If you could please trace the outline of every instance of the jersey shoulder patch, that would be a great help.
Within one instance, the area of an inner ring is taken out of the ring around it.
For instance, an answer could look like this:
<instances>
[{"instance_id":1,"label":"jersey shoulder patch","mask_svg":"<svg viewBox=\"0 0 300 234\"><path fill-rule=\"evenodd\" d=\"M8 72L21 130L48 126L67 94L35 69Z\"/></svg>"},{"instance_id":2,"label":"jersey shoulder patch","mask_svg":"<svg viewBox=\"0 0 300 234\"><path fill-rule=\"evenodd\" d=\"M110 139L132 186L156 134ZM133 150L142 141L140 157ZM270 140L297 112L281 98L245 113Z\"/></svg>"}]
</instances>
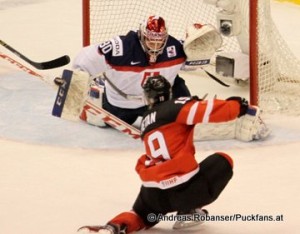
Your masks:
<instances>
[{"instance_id":1,"label":"jersey shoulder patch","mask_svg":"<svg viewBox=\"0 0 300 234\"><path fill-rule=\"evenodd\" d=\"M167 55L169 58L174 57L180 57L185 56L185 54L183 48L183 44L178 40L172 36L170 35L168 38L168 40L166 46Z\"/></svg>"}]
</instances>

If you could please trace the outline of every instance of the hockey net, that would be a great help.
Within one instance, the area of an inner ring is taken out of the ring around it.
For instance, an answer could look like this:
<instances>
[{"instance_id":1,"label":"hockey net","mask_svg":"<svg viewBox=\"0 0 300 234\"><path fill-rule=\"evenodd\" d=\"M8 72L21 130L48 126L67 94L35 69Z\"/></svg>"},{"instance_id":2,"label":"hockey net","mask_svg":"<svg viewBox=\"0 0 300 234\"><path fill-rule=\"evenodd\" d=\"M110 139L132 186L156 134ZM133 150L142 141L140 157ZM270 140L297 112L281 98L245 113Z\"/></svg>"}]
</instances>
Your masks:
<instances>
[{"instance_id":1,"label":"hockey net","mask_svg":"<svg viewBox=\"0 0 300 234\"><path fill-rule=\"evenodd\" d=\"M252 104L258 105L265 111L269 113L276 112L286 113L296 115L300 115L300 98L298 94L300 90L300 62L291 51L284 40L281 36L271 18L270 4L270 0L234 0L236 3L242 30L239 36L223 37L223 42L222 51L231 52L238 52L249 53L250 73L250 78L248 82L250 99ZM211 24L217 26L217 22L216 15L221 9L211 4L207 4L205 0L141 0L137 1L133 0L83 0L83 46L106 41L117 35L124 35L130 30L137 30L141 22L150 15L159 15L165 18L168 27L169 33L178 39L184 39L186 34L186 27L196 22Z\"/></svg>"}]
</instances>

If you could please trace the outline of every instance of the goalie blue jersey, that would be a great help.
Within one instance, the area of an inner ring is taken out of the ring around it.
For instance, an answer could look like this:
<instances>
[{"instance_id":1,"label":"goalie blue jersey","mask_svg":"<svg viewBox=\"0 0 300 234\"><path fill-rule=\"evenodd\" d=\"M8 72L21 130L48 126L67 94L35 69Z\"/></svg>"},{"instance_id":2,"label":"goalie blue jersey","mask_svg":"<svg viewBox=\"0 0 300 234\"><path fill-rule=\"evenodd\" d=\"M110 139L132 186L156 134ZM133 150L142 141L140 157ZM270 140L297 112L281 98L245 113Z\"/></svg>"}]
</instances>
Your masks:
<instances>
[{"instance_id":1,"label":"goalie blue jersey","mask_svg":"<svg viewBox=\"0 0 300 234\"><path fill-rule=\"evenodd\" d=\"M110 40L99 45L99 49L100 53L104 55L107 63L115 69L118 70L118 69L132 71L141 71L142 69L146 69L150 66L148 56L145 52L140 42L137 32L131 31L125 36L117 36ZM166 45L161 55L159 55L153 67L169 67L169 65L180 62L181 63L185 61L186 57L184 52L182 43L170 35L167 40Z\"/></svg>"},{"instance_id":2,"label":"goalie blue jersey","mask_svg":"<svg viewBox=\"0 0 300 234\"><path fill-rule=\"evenodd\" d=\"M143 99L143 93L142 86L149 76L160 75L164 76L171 84L173 86L175 78L180 70L184 65L186 60L186 56L184 52L182 43L178 40L171 36L168 37L166 44L162 52L162 54L158 55L156 63L150 64L146 53L139 39L137 32L131 31L125 36L117 36L103 43L83 48L83 49L74 61L74 68L86 71L92 75L96 75L104 71L110 81L119 89L126 94L139 97L140 98L127 99L121 95L106 81L106 95L109 103L115 106L123 108L133 109L145 106L145 103Z\"/></svg>"},{"instance_id":3,"label":"goalie blue jersey","mask_svg":"<svg viewBox=\"0 0 300 234\"><path fill-rule=\"evenodd\" d=\"M100 45L99 46L99 50L104 57L106 62L111 68L106 73L109 79L119 88L125 93L128 94L142 97L143 93L142 86L149 76L158 75L162 75L173 85L176 77L179 71L184 64L186 59L181 42L170 36L169 36L162 54L158 56L156 63L152 64L149 64L147 55L142 46L138 37L137 32L130 31L126 36L118 36ZM128 100L118 94L114 88L110 87L110 84L106 83L108 100L112 104L119 107L138 108L145 105L144 100Z\"/></svg>"}]
</instances>

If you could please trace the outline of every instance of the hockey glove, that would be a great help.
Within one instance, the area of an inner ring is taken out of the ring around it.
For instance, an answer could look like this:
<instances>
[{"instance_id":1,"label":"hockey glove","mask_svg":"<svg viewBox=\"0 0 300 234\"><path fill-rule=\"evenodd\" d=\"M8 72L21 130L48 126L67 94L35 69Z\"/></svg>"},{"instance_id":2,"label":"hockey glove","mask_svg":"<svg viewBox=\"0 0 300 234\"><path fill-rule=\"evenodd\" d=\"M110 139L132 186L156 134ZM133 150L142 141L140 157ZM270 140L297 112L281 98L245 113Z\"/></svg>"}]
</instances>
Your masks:
<instances>
[{"instance_id":1,"label":"hockey glove","mask_svg":"<svg viewBox=\"0 0 300 234\"><path fill-rule=\"evenodd\" d=\"M238 116L239 117L240 117L246 114L248 109L249 105L248 101L244 98L236 96L232 96L234 97L230 97L225 100L229 101L233 100L239 102L240 106L240 112Z\"/></svg>"},{"instance_id":2,"label":"hockey glove","mask_svg":"<svg viewBox=\"0 0 300 234\"><path fill-rule=\"evenodd\" d=\"M187 36L183 44L184 50L187 57L186 64L186 68L192 69L206 65L210 63L210 60L218 48L220 48L222 44L222 38L220 34L214 26L207 24L203 25L199 23L195 23L187 28Z\"/></svg>"}]
</instances>

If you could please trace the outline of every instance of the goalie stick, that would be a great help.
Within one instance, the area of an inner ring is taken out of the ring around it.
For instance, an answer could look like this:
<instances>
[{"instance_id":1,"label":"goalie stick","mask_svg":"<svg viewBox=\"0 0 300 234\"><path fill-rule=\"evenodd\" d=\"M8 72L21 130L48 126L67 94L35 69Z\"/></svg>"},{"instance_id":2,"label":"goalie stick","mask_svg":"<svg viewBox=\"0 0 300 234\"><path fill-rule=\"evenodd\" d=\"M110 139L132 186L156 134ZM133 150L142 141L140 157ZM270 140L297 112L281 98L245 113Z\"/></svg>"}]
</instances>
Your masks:
<instances>
[{"instance_id":1,"label":"goalie stick","mask_svg":"<svg viewBox=\"0 0 300 234\"><path fill-rule=\"evenodd\" d=\"M42 79L43 79L42 75L41 75L37 73L31 69L20 63L14 59L7 55L2 53L1 51L0 53L0 57L14 65L15 65L22 70L31 75L33 75Z\"/></svg>"},{"instance_id":2,"label":"goalie stick","mask_svg":"<svg viewBox=\"0 0 300 234\"><path fill-rule=\"evenodd\" d=\"M140 139L140 130L139 130L133 126L128 124L112 114L107 111L106 110L95 105L92 102L88 101L85 104L85 108L84 106L85 111L87 111L91 114L100 116L103 121L107 124L119 131L133 138L134 139Z\"/></svg>"},{"instance_id":3,"label":"goalie stick","mask_svg":"<svg viewBox=\"0 0 300 234\"><path fill-rule=\"evenodd\" d=\"M120 94L120 95L126 99L131 100L137 99L139 100L143 100L143 97L141 96L127 94L125 93L117 87L116 87L112 81L106 76L105 72L101 74L103 75L103 80L108 82L114 90ZM100 77L99 75L98 77Z\"/></svg>"},{"instance_id":4,"label":"goalie stick","mask_svg":"<svg viewBox=\"0 0 300 234\"><path fill-rule=\"evenodd\" d=\"M223 86L228 87L229 87L231 86L222 81L213 74L205 69L203 68L205 67L199 66L196 67L192 68L193 67L185 68L184 67L184 71L193 71L199 69L201 69L203 71L211 78L215 81Z\"/></svg>"},{"instance_id":5,"label":"goalie stick","mask_svg":"<svg viewBox=\"0 0 300 234\"><path fill-rule=\"evenodd\" d=\"M222 81L214 75L207 71L203 68L201 68L207 75L218 83L221 84L221 85L226 87L230 87L231 86L227 84Z\"/></svg>"},{"instance_id":6,"label":"goalie stick","mask_svg":"<svg viewBox=\"0 0 300 234\"><path fill-rule=\"evenodd\" d=\"M128 124L122 120L100 107L95 105L91 101L87 101L84 105L84 109L93 115L101 118L105 123L119 131L135 139L140 139L140 130L131 125ZM58 117L62 117L64 107L67 97L69 89L70 88L73 74L73 72L69 70L64 70L62 76L63 81L58 90L54 105L52 111L52 115Z\"/></svg>"},{"instance_id":7,"label":"goalie stick","mask_svg":"<svg viewBox=\"0 0 300 234\"><path fill-rule=\"evenodd\" d=\"M66 65L70 62L70 57L67 55L62 56L53 60L44 62L35 62L31 60L16 50L6 43L4 41L0 40L0 44L13 53L37 69L42 70L50 69L60 67Z\"/></svg>"}]
</instances>

